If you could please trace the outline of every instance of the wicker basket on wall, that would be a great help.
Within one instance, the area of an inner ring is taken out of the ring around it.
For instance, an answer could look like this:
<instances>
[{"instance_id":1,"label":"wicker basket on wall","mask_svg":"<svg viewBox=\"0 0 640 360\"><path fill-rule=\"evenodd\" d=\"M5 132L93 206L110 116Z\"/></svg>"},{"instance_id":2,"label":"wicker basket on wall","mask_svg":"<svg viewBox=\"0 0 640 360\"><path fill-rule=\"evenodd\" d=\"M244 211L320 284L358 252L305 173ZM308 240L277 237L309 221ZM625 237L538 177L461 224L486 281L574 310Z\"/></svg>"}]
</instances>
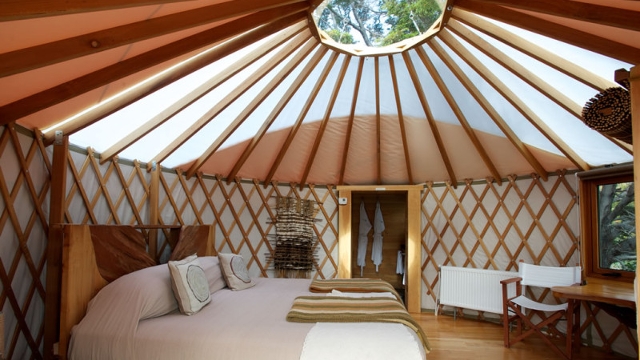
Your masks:
<instances>
[{"instance_id":1,"label":"wicker basket on wall","mask_svg":"<svg viewBox=\"0 0 640 360\"><path fill-rule=\"evenodd\" d=\"M582 115L583 120L587 126L605 135L618 139L632 145L632 130L631 107L630 95L628 90L622 87L612 87L604 90L588 101L583 108Z\"/></svg>"}]
</instances>

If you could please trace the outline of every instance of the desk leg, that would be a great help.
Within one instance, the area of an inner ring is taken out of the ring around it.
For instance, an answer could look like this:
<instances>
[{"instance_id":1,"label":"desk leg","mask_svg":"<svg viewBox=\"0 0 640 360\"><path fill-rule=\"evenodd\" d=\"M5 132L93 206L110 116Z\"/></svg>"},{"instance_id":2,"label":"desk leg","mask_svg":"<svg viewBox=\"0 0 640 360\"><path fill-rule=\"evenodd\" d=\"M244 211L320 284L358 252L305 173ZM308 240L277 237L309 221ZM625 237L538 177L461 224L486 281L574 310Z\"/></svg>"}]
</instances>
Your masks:
<instances>
[{"instance_id":1,"label":"desk leg","mask_svg":"<svg viewBox=\"0 0 640 360\"><path fill-rule=\"evenodd\" d=\"M580 345L580 308L581 304L580 300L573 299L569 299L567 303L568 303L567 314L567 321L566 348L567 358L571 359L574 350L579 349ZM574 349L573 345L575 344L575 349Z\"/></svg>"}]
</instances>

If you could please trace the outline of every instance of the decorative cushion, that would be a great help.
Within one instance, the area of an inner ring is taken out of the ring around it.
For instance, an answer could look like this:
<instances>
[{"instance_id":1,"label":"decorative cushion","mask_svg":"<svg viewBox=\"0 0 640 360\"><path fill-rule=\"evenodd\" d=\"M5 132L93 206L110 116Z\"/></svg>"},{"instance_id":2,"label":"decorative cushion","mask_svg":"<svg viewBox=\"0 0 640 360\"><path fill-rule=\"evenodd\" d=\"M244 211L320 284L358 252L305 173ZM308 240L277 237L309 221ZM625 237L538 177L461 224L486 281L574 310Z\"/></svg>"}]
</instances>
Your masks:
<instances>
[{"instance_id":1,"label":"decorative cushion","mask_svg":"<svg viewBox=\"0 0 640 360\"><path fill-rule=\"evenodd\" d=\"M169 261L168 265L171 275L172 288L182 314L191 315L196 313L203 307L211 301L210 294L209 284L205 273L198 260L195 254L182 260L176 261Z\"/></svg>"},{"instance_id":2,"label":"decorative cushion","mask_svg":"<svg viewBox=\"0 0 640 360\"><path fill-rule=\"evenodd\" d=\"M242 290L254 286L255 282L250 277L243 259L241 255L231 254L219 254L218 256L220 261L221 269L228 287L234 290Z\"/></svg>"}]
</instances>

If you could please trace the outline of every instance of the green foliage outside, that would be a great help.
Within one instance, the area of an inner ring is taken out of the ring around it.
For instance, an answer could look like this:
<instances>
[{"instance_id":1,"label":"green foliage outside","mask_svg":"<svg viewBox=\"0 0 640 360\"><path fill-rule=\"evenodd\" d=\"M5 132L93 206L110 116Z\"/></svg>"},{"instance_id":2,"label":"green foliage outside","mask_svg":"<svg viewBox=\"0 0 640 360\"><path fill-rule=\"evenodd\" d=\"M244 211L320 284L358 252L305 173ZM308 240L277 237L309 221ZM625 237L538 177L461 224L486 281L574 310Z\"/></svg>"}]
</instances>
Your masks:
<instances>
[{"instance_id":1,"label":"green foliage outside","mask_svg":"<svg viewBox=\"0 0 640 360\"><path fill-rule=\"evenodd\" d=\"M600 267L606 269L629 271L635 271L637 259L636 252L635 209L634 196L634 182L599 185L598 201L599 221L599 243Z\"/></svg>"},{"instance_id":2,"label":"green foliage outside","mask_svg":"<svg viewBox=\"0 0 640 360\"><path fill-rule=\"evenodd\" d=\"M351 44L356 42L353 36L344 36L344 34L358 33L367 46L386 46L424 33L440 16L442 11L436 0L329 0L318 20L318 27L326 32L336 41L346 44Z\"/></svg>"}]
</instances>

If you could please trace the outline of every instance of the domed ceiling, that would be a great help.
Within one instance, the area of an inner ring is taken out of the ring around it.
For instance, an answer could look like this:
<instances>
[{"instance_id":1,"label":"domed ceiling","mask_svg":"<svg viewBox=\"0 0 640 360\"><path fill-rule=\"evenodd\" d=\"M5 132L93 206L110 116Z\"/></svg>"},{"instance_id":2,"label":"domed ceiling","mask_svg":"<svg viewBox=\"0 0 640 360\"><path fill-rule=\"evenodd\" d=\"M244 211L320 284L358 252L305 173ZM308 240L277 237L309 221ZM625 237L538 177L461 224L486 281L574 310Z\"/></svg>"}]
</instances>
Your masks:
<instances>
[{"instance_id":1,"label":"domed ceiling","mask_svg":"<svg viewBox=\"0 0 640 360\"><path fill-rule=\"evenodd\" d=\"M95 149L103 163L120 157L180 170L189 176L200 172L218 176L303 184L414 184L428 181L457 183L466 179L502 180L508 176L536 174L543 178L560 169L584 169L632 161L631 145L591 130L580 118L584 104L604 89L620 86L614 80L616 69L629 69L640 61L640 2L620 0L544 0L535 2L515 0L460 0L441 3L443 16L417 38L381 48L344 47L316 28L313 13L320 1L272 0L204 0L182 1L159 0L49 1L0 3L0 122L31 128L50 145L57 136L68 136L72 144Z\"/></svg>"}]
</instances>

